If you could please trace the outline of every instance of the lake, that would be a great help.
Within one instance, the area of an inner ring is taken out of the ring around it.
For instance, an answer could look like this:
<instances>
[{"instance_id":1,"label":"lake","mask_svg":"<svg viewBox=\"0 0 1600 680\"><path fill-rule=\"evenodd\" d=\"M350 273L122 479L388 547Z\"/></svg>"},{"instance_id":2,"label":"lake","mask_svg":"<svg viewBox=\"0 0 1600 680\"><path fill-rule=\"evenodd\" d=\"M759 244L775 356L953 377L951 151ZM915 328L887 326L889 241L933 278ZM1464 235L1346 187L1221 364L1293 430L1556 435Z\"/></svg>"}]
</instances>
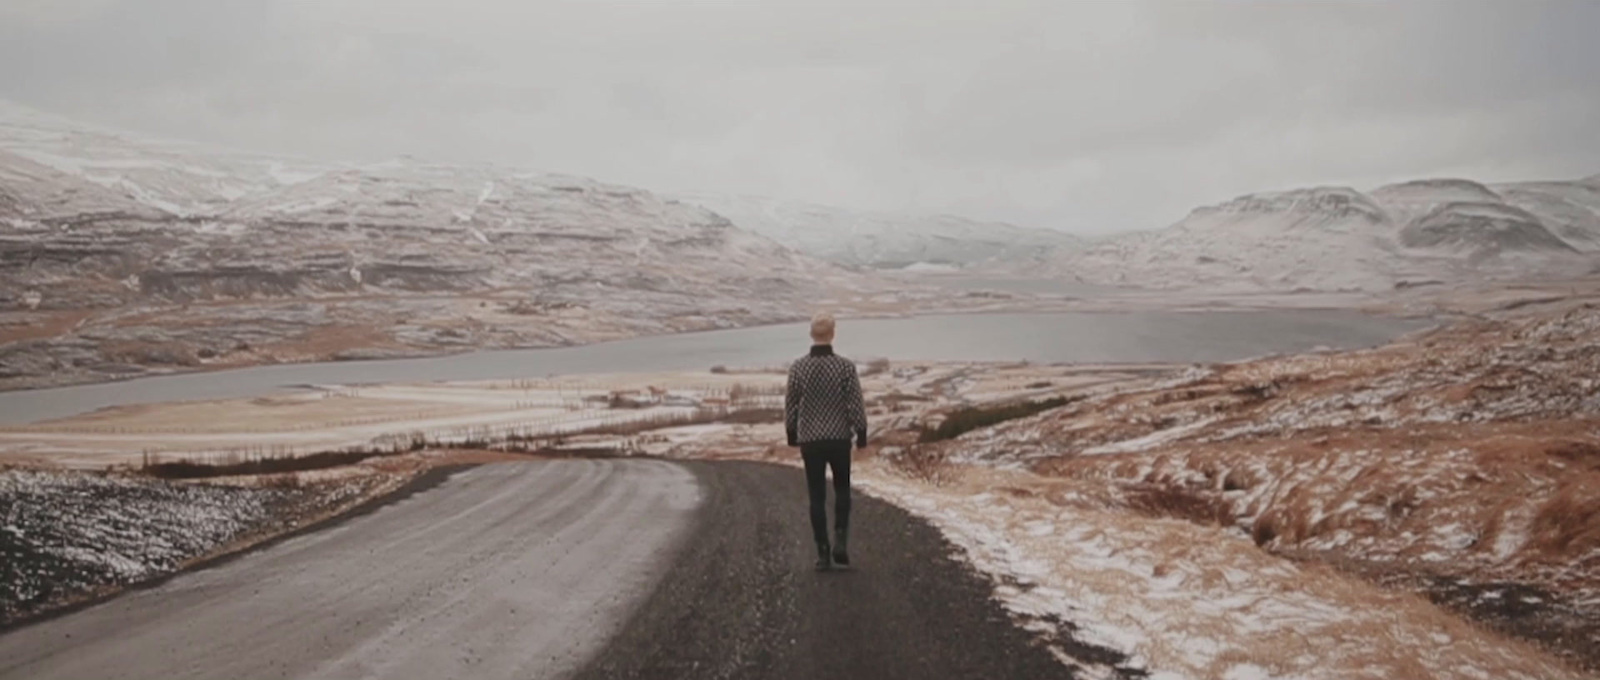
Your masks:
<instances>
[{"instance_id":1,"label":"lake","mask_svg":"<svg viewBox=\"0 0 1600 680\"><path fill-rule=\"evenodd\" d=\"M1371 347L1432 323L1426 320L1380 317L1345 311L1271 311L1223 312L1038 313L943 315L839 321L837 351L854 359L1007 361L1026 360L1041 363L1141 362L1213 362L1324 348ZM776 366L804 353L809 342L805 323L649 337L556 349L486 351L431 358L282 365L145 378L107 383L0 393L0 425L63 417L121 404L251 397L292 385L506 379L580 373L708 370L713 366Z\"/></svg>"}]
</instances>

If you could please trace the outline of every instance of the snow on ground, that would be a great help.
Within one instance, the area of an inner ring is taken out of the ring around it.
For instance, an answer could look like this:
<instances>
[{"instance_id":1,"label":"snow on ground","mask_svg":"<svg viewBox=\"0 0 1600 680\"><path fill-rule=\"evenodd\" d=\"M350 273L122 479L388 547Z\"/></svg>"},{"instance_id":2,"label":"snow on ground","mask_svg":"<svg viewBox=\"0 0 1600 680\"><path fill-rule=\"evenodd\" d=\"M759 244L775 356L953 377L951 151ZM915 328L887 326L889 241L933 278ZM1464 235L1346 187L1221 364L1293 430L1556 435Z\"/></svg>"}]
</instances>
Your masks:
<instances>
[{"instance_id":1,"label":"snow on ground","mask_svg":"<svg viewBox=\"0 0 1600 680\"><path fill-rule=\"evenodd\" d=\"M1566 678L1592 670L1600 634L1600 477L1600 378L1600 307L1571 302L1517 306L1498 317L1425 332L1377 350L1330 352L1152 372L1123 366L1097 382L1094 367L896 364L866 379L874 452L860 456L856 478L865 489L928 516L995 586L997 597L1090 677L1227 678ZM724 427L673 447L673 456L745 457L794 463L776 424ZM960 408L1068 396L1067 405L935 443L918 443L922 431ZM1103 647L1128 655L1128 662L1095 655Z\"/></svg>"},{"instance_id":2,"label":"snow on ground","mask_svg":"<svg viewBox=\"0 0 1600 680\"><path fill-rule=\"evenodd\" d=\"M549 347L657 334L759 325L803 319L809 300L837 294L851 300L887 284L807 257L732 225L722 216L644 191L585 179L531 174L486 165L452 166L404 160L371 165L313 164L179 144L100 130L0 103L0 169L9 199L0 206L0 220L20 226L0 235L0 250L35 254L23 266L0 269L0 388L33 387L220 366L451 353L467 349ZM48 290L49 299L35 307L18 298L27 290Z\"/></svg>"},{"instance_id":3,"label":"snow on ground","mask_svg":"<svg viewBox=\"0 0 1600 680\"><path fill-rule=\"evenodd\" d=\"M1067 665L1083 669L1088 677L1120 677L1142 670L1152 678L1519 678L1548 680L1583 677L1526 644L1503 639L1405 593L1383 590L1315 565L1300 565L1274 557L1235 535L1176 520L1151 519L1054 503L1040 493L1034 480L998 473L972 472L960 484L937 487L913 481L879 468L865 466L856 478L864 489L909 509L934 523L976 568L994 580L997 597L1027 628L1041 633ZM1072 656L1074 642L1106 647L1125 653L1133 660L1119 669Z\"/></svg>"},{"instance_id":4,"label":"snow on ground","mask_svg":"<svg viewBox=\"0 0 1600 680\"><path fill-rule=\"evenodd\" d=\"M1217 205L1200 207L1166 229L1120 234L1049 254L1039 272L1091 283L1155 288L1248 291L1365 291L1383 293L1420 282L1480 282L1493 279L1533 279L1561 270L1573 275L1593 269L1594 259L1574 256L1600 242L1600 193L1586 180L1498 185L1504 194L1467 179L1428 179L1387 186L1364 192L1345 187L1317 187L1241 196Z\"/></svg>"},{"instance_id":5,"label":"snow on ground","mask_svg":"<svg viewBox=\"0 0 1600 680\"><path fill-rule=\"evenodd\" d=\"M82 472L13 469L0 471L0 622L11 621L50 606L107 588L134 583L171 572L251 534L292 525L297 521L365 496L385 480L372 475L326 484L280 488L176 483L141 478Z\"/></svg>"},{"instance_id":6,"label":"snow on ground","mask_svg":"<svg viewBox=\"0 0 1600 680\"><path fill-rule=\"evenodd\" d=\"M1190 529L1306 564L1325 564L1358 579L1425 596L1498 631L1549 645L1556 653L1592 670L1600 658L1600 453L1600 307L1568 302L1451 326L1374 350L1313 354L1226 364L1088 394L1066 406L921 448L921 459L1048 479L1051 497L1089 512L1186 522Z\"/></svg>"},{"instance_id":7,"label":"snow on ground","mask_svg":"<svg viewBox=\"0 0 1600 680\"><path fill-rule=\"evenodd\" d=\"M718 374L685 372L630 375L590 375L528 380L367 385L315 385L257 398L125 406L46 423L0 428L0 460L45 459L56 465L102 468L108 465L138 465L148 456L192 460L295 455L376 445L384 448L419 437L439 445L504 438L545 438L599 429L630 429L685 421L723 410L781 408L783 375L771 373Z\"/></svg>"},{"instance_id":8,"label":"snow on ground","mask_svg":"<svg viewBox=\"0 0 1600 680\"><path fill-rule=\"evenodd\" d=\"M1315 354L1188 368L892 363L863 371L877 455L862 457L857 478L865 489L927 516L976 568L993 578L997 598L1088 677L1225 678L1581 678L1566 662L1582 659L1594 612L1600 611L1600 545L1594 535L1596 427L1600 310L1568 305L1426 333L1378 350ZM579 421L611 412L612 397L661 401L695 395L696 384L749 385L763 410L782 373L735 372L724 375L691 374L331 389L321 407L343 404L353 419L418 409L549 408L570 398L602 397L608 408L570 410ZM795 461L776 422L753 419L573 438L572 443L668 456ZM917 444L921 431L959 407L1068 396L1065 406L933 444ZM921 476L903 461L925 454L943 472ZM267 402L252 417L302 405ZM401 433L409 424L402 417L380 426Z\"/></svg>"}]
</instances>

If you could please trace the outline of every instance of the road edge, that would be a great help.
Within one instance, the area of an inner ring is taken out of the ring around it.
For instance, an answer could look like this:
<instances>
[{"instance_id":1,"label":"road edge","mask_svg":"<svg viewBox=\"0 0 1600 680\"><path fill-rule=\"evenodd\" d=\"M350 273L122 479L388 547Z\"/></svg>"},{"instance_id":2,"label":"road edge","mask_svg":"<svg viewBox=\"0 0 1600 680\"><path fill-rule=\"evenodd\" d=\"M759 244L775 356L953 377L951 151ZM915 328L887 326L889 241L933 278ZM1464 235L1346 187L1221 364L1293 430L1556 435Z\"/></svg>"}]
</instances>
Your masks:
<instances>
[{"instance_id":1,"label":"road edge","mask_svg":"<svg viewBox=\"0 0 1600 680\"><path fill-rule=\"evenodd\" d=\"M128 593L156 588L184 575L215 568L297 537L335 527L343 523L375 512L389 505L439 486L455 475L484 463L457 463L428 468L393 489L379 493L346 508L284 531L258 534L226 545L211 553L195 559L172 571L132 583L103 587L39 612L0 624L0 636L110 602Z\"/></svg>"}]
</instances>

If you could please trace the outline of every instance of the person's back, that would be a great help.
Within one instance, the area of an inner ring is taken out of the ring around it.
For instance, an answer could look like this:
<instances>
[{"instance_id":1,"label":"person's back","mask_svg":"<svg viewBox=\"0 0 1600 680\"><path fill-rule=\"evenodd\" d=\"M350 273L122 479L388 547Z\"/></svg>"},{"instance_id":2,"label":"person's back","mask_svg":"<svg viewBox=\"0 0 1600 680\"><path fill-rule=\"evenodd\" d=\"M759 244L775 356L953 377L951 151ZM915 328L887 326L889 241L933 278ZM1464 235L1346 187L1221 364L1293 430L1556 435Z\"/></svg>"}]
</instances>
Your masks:
<instances>
[{"instance_id":1,"label":"person's back","mask_svg":"<svg viewBox=\"0 0 1600 680\"><path fill-rule=\"evenodd\" d=\"M853 363L833 352L834 320L830 315L820 314L812 321L811 334L814 343L809 353L793 362L789 371L786 394L785 421L788 445L800 447L805 464L810 502L811 523L818 552L817 568L825 569L836 563L842 566L849 565L847 546L851 502L849 484L852 439L858 447L866 447L867 424L858 373ZM826 526L826 472L832 468L836 499L834 540L830 544Z\"/></svg>"}]
</instances>

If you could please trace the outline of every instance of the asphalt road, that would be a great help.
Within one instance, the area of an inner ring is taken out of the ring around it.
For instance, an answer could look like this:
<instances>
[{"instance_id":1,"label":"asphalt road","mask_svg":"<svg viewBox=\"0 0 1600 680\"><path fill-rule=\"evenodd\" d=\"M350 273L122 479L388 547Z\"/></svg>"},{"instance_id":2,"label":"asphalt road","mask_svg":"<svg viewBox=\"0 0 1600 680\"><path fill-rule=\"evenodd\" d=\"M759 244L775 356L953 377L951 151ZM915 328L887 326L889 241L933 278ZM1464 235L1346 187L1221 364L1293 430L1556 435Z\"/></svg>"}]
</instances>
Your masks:
<instances>
[{"instance_id":1,"label":"asphalt road","mask_svg":"<svg viewBox=\"0 0 1600 680\"><path fill-rule=\"evenodd\" d=\"M598 657L577 676L583 680L623 678L850 680L940 679L946 680L1070 678L1066 668L1016 626L990 597L991 586L969 567L951 558L952 549L935 528L896 507L856 492L852 510L851 571L815 572L803 473L795 468L755 463L688 463L706 494L691 538L655 591Z\"/></svg>"},{"instance_id":2,"label":"asphalt road","mask_svg":"<svg viewBox=\"0 0 1600 680\"><path fill-rule=\"evenodd\" d=\"M1065 668L1006 619L984 580L956 560L937 531L903 511L857 493L850 572L813 572L802 474L794 468L751 463L670 463L646 460L568 460L482 466L371 513L222 564L0 636L0 678L794 678L1070 678Z\"/></svg>"},{"instance_id":3,"label":"asphalt road","mask_svg":"<svg viewBox=\"0 0 1600 680\"><path fill-rule=\"evenodd\" d=\"M264 678L558 678L579 669L652 588L690 527L701 492L692 475L680 466L658 461L567 460L481 466L453 476L442 484L326 530L300 536L217 567L182 575L156 588L133 591L105 603L0 636L0 678L63 679Z\"/></svg>"}]
</instances>

